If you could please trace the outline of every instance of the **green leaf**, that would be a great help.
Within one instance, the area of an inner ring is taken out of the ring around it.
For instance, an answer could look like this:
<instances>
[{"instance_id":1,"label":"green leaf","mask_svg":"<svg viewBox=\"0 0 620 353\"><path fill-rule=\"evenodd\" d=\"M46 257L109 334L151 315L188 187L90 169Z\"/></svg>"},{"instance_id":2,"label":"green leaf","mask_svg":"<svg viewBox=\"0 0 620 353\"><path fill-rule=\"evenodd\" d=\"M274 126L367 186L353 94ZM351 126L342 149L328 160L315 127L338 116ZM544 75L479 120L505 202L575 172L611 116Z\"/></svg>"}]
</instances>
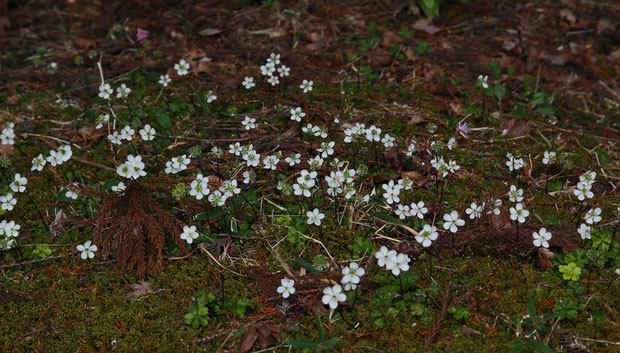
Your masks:
<instances>
[{"instance_id":1,"label":"green leaf","mask_svg":"<svg viewBox=\"0 0 620 353\"><path fill-rule=\"evenodd\" d=\"M300 258L297 258L295 261L296 264L306 269L309 273L314 274L321 272L317 269L311 264L304 260Z\"/></svg>"},{"instance_id":2,"label":"green leaf","mask_svg":"<svg viewBox=\"0 0 620 353\"><path fill-rule=\"evenodd\" d=\"M534 300L532 296L530 294L528 297L528 313L531 319L533 319L536 315L536 309Z\"/></svg>"},{"instance_id":3,"label":"green leaf","mask_svg":"<svg viewBox=\"0 0 620 353\"><path fill-rule=\"evenodd\" d=\"M373 214L375 217L380 219L386 222L401 225L403 225L403 222L387 214L381 212L377 212Z\"/></svg>"},{"instance_id":4,"label":"green leaf","mask_svg":"<svg viewBox=\"0 0 620 353\"><path fill-rule=\"evenodd\" d=\"M426 16L431 19L438 16L439 14L439 0L418 0L418 3Z\"/></svg>"},{"instance_id":5,"label":"green leaf","mask_svg":"<svg viewBox=\"0 0 620 353\"><path fill-rule=\"evenodd\" d=\"M320 343L318 342L302 340L292 340L289 339L285 340L284 344L292 346L301 348L305 348L316 349L321 347Z\"/></svg>"},{"instance_id":6,"label":"green leaf","mask_svg":"<svg viewBox=\"0 0 620 353\"><path fill-rule=\"evenodd\" d=\"M497 99L501 102L506 92L506 87L500 84L496 84L493 88L493 92Z\"/></svg>"},{"instance_id":7,"label":"green leaf","mask_svg":"<svg viewBox=\"0 0 620 353\"><path fill-rule=\"evenodd\" d=\"M316 318L316 323L317 329L319 336L320 340L322 343L325 342L325 331L323 326L319 315L317 313Z\"/></svg>"},{"instance_id":8,"label":"green leaf","mask_svg":"<svg viewBox=\"0 0 620 353\"><path fill-rule=\"evenodd\" d=\"M196 219L199 220L212 220L216 218L218 218L224 215L224 211L222 207L218 207L211 210L205 212L199 213L201 214L196 215Z\"/></svg>"},{"instance_id":9,"label":"green leaf","mask_svg":"<svg viewBox=\"0 0 620 353\"><path fill-rule=\"evenodd\" d=\"M335 337L334 337L322 343L322 346L325 348L330 348L336 344L340 339L341 338Z\"/></svg>"},{"instance_id":10,"label":"green leaf","mask_svg":"<svg viewBox=\"0 0 620 353\"><path fill-rule=\"evenodd\" d=\"M554 107L550 105L546 104L544 105L542 105L537 108L536 111L537 112L540 114L548 116L555 115L556 113L556 111Z\"/></svg>"},{"instance_id":11,"label":"green leaf","mask_svg":"<svg viewBox=\"0 0 620 353\"><path fill-rule=\"evenodd\" d=\"M163 113L159 113L158 116L158 122L161 127L166 130L168 130L171 128L172 124L170 118L167 114Z\"/></svg>"},{"instance_id":12,"label":"green leaf","mask_svg":"<svg viewBox=\"0 0 620 353\"><path fill-rule=\"evenodd\" d=\"M554 350L548 346L540 342L532 340L528 340L526 346L537 351L547 353L554 353Z\"/></svg>"}]
</instances>

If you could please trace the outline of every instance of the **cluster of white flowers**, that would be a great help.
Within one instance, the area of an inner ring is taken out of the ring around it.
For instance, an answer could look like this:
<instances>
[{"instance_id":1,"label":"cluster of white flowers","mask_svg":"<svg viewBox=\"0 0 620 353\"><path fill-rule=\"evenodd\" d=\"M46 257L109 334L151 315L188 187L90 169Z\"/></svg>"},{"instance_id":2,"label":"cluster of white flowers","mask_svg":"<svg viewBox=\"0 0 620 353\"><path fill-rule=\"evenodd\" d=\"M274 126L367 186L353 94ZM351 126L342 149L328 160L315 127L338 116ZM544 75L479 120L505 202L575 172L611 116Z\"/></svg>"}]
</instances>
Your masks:
<instances>
[{"instance_id":1,"label":"cluster of white flowers","mask_svg":"<svg viewBox=\"0 0 620 353\"><path fill-rule=\"evenodd\" d=\"M273 86L277 86L280 82L279 78L283 78L289 76L290 72L290 68L283 64L281 66L280 54L272 53L267 59L265 64L260 66L260 70L262 75L267 77L267 81ZM244 87L247 89L254 87L253 77L246 77L243 83Z\"/></svg>"},{"instance_id":2,"label":"cluster of white flowers","mask_svg":"<svg viewBox=\"0 0 620 353\"><path fill-rule=\"evenodd\" d=\"M456 173L460 168L456 161L450 159L447 163L443 157L434 157L430 162L432 166L436 169L438 176L445 177L450 173Z\"/></svg>"},{"instance_id":3,"label":"cluster of white flowers","mask_svg":"<svg viewBox=\"0 0 620 353\"><path fill-rule=\"evenodd\" d=\"M592 171L588 171L580 176L580 180L577 184L573 193L577 197L579 201L583 201L587 198L590 199L595 196L591 190L596 178L596 172Z\"/></svg>"},{"instance_id":4,"label":"cluster of white flowers","mask_svg":"<svg viewBox=\"0 0 620 353\"><path fill-rule=\"evenodd\" d=\"M66 161L70 160L73 154L71 147L68 145L64 145L59 147L57 151L51 150L49 155L46 159L46 162L53 166L53 167L62 165ZM42 157L41 155L33 159L33 171L35 164L40 167L41 169L35 169L37 170L41 170L45 163L41 164L41 163L37 158Z\"/></svg>"},{"instance_id":5,"label":"cluster of white flowers","mask_svg":"<svg viewBox=\"0 0 620 353\"><path fill-rule=\"evenodd\" d=\"M356 262L351 262L350 264L342 269L343 276L341 280L341 283L345 291L355 290L360 281L361 277L365 274L365 270L359 266Z\"/></svg>"},{"instance_id":6,"label":"cluster of white flowers","mask_svg":"<svg viewBox=\"0 0 620 353\"><path fill-rule=\"evenodd\" d=\"M0 250L7 250L11 248L15 244L15 240L19 235L19 231L21 226L13 221L2 220L0 223Z\"/></svg>"},{"instance_id":7,"label":"cluster of white flowers","mask_svg":"<svg viewBox=\"0 0 620 353\"><path fill-rule=\"evenodd\" d=\"M506 162L506 166L507 166L510 172L516 171L523 167L524 166L524 162L523 158L517 157L516 157L511 153L507 153L507 157L508 161Z\"/></svg>"},{"instance_id":8,"label":"cluster of white flowers","mask_svg":"<svg viewBox=\"0 0 620 353\"><path fill-rule=\"evenodd\" d=\"M187 166L190 164L191 160L187 155L181 155L183 156L174 157L169 161L166 162L166 164L165 173L170 174L176 174L187 169Z\"/></svg>"},{"instance_id":9,"label":"cluster of white flowers","mask_svg":"<svg viewBox=\"0 0 620 353\"><path fill-rule=\"evenodd\" d=\"M3 129L1 133L0 134L0 140L1 144L6 145L13 145L15 142L15 140L14 123L10 122L5 124Z\"/></svg>"},{"instance_id":10,"label":"cluster of white flowers","mask_svg":"<svg viewBox=\"0 0 620 353\"><path fill-rule=\"evenodd\" d=\"M407 254L398 253L394 250L388 250L386 246L382 246L379 251L375 252L375 257L380 267L385 267L389 271L391 271L393 275L398 276L401 272L405 272L409 270L409 263L411 260Z\"/></svg>"},{"instance_id":11,"label":"cluster of white flowers","mask_svg":"<svg viewBox=\"0 0 620 353\"><path fill-rule=\"evenodd\" d=\"M139 154L138 156L128 155L126 161L117 167L117 175L130 179L137 179L142 176L147 175L144 169L146 165L142 162L142 158Z\"/></svg>"}]
</instances>

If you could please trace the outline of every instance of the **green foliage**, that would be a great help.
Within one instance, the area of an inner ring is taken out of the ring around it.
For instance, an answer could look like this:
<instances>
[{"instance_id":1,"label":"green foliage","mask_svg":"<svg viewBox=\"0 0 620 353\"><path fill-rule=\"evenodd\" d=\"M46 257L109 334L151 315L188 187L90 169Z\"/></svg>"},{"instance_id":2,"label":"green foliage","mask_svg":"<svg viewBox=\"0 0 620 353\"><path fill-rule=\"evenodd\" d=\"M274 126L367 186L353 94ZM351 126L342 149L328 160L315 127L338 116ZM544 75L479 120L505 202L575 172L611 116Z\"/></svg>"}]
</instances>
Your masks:
<instances>
[{"instance_id":1,"label":"green foliage","mask_svg":"<svg viewBox=\"0 0 620 353\"><path fill-rule=\"evenodd\" d=\"M471 315L469 312L469 307L457 306L455 307L449 307L448 312L452 314L456 320L460 320L465 319L470 317Z\"/></svg>"},{"instance_id":2,"label":"green foliage","mask_svg":"<svg viewBox=\"0 0 620 353\"><path fill-rule=\"evenodd\" d=\"M214 292L207 293L201 290L196 297L196 302L190 309L183 319L185 323L195 328L207 325L209 320L209 313L219 316L227 314L232 314L238 318L243 318L247 310L253 307L251 300L244 298L236 299L228 297L218 299Z\"/></svg>"},{"instance_id":3,"label":"green foliage","mask_svg":"<svg viewBox=\"0 0 620 353\"><path fill-rule=\"evenodd\" d=\"M426 16L431 19L436 17L439 16L439 0L418 0L418 4Z\"/></svg>"},{"instance_id":4,"label":"green foliage","mask_svg":"<svg viewBox=\"0 0 620 353\"><path fill-rule=\"evenodd\" d=\"M335 345L341 338L335 337L326 340L325 334L325 330L322 323L319 315L317 313L316 318L316 323L315 323L319 337L318 341L307 340L303 340L287 339L284 343L291 346L299 348L304 348L318 350L325 349L329 349Z\"/></svg>"},{"instance_id":5,"label":"green foliage","mask_svg":"<svg viewBox=\"0 0 620 353\"><path fill-rule=\"evenodd\" d=\"M563 275L563 279L568 280L576 281L578 280L580 276L582 271L580 267L575 264L577 263L573 262L571 262L566 265L561 265L559 266L559 270Z\"/></svg>"},{"instance_id":6,"label":"green foliage","mask_svg":"<svg viewBox=\"0 0 620 353\"><path fill-rule=\"evenodd\" d=\"M51 255L52 251L48 244L38 244L33 250L30 255L31 260L32 259L42 259Z\"/></svg>"},{"instance_id":7,"label":"green foliage","mask_svg":"<svg viewBox=\"0 0 620 353\"><path fill-rule=\"evenodd\" d=\"M567 319L571 320L576 319L578 315L580 310L583 310L584 306L581 305L575 300L568 298L568 299L557 301L553 308L553 312L557 314L561 319Z\"/></svg>"},{"instance_id":8,"label":"green foliage","mask_svg":"<svg viewBox=\"0 0 620 353\"><path fill-rule=\"evenodd\" d=\"M190 307L189 311L184 317L184 323L193 327L193 328L197 328L201 326L207 326L209 319L208 313L209 314L208 308L197 304Z\"/></svg>"}]
</instances>

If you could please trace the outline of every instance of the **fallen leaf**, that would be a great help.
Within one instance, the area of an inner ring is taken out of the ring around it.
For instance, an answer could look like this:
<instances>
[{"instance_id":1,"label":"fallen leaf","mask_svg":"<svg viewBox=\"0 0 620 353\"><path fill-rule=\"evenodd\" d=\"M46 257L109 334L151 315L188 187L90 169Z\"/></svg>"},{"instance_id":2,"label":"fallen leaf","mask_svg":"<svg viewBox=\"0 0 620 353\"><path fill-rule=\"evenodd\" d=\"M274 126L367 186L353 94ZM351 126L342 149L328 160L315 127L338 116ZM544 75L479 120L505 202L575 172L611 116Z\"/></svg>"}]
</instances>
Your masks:
<instances>
[{"instance_id":1,"label":"fallen leaf","mask_svg":"<svg viewBox=\"0 0 620 353\"><path fill-rule=\"evenodd\" d=\"M83 38L75 38L73 42L79 49L84 50L93 49L97 47L97 41L93 39Z\"/></svg>"},{"instance_id":2,"label":"fallen leaf","mask_svg":"<svg viewBox=\"0 0 620 353\"><path fill-rule=\"evenodd\" d=\"M551 259L555 258L555 254L546 248L542 247L538 248L538 258L542 269L546 269L553 268L553 263L552 265Z\"/></svg>"},{"instance_id":3,"label":"fallen leaf","mask_svg":"<svg viewBox=\"0 0 620 353\"><path fill-rule=\"evenodd\" d=\"M401 177L410 179L415 185L420 187L424 185L428 180L428 178L423 176L420 172L414 171L402 171L401 173Z\"/></svg>"},{"instance_id":4,"label":"fallen leaf","mask_svg":"<svg viewBox=\"0 0 620 353\"><path fill-rule=\"evenodd\" d=\"M220 29L211 28L207 28L199 31L199 35L204 36L213 36L221 33L223 31Z\"/></svg>"},{"instance_id":5,"label":"fallen leaf","mask_svg":"<svg viewBox=\"0 0 620 353\"><path fill-rule=\"evenodd\" d=\"M394 44L402 42L402 38L393 32L386 29L383 33L381 41L381 46L385 48L389 48L390 47Z\"/></svg>"},{"instance_id":6,"label":"fallen leaf","mask_svg":"<svg viewBox=\"0 0 620 353\"><path fill-rule=\"evenodd\" d=\"M144 296L151 293L154 293L149 283L145 281L140 281L139 283L135 283L131 284L131 285L134 290L128 294L126 295L125 299L126 301L130 299L139 297Z\"/></svg>"},{"instance_id":7,"label":"fallen leaf","mask_svg":"<svg viewBox=\"0 0 620 353\"><path fill-rule=\"evenodd\" d=\"M440 31L440 28L431 24L431 22L426 18L423 18L419 19L414 23L412 27L417 30L425 32L432 35Z\"/></svg>"},{"instance_id":8,"label":"fallen leaf","mask_svg":"<svg viewBox=\"0 0 620 353\"><path fill-rule=\"evenodd\" d=\"M13 145L8 145L0 144L0 156L9 157L7 156L12 156L14 153L14 149Z\"/></svg>"},{"instance_id":9,"label":"fallen leaf","mask_svg":"<svg viewBox=\"0 0 620 353\"><path fill-rule=\"evenodd\" d=\"M559 66L563 66L564 65L569 61L569 57L567 55L563 54L551 54L547 52L544 51L540 53L539 58L547 61L553 65Z\"/></svg>"},{"instance_id":10,"label":"fallen leaf","mask_svg":"<svg viewBox=\"0 0 620 353\"><path fill-rule=\"evenodd\" d=\"M19 104L20 99L19 95L12 95L6 99L6 103L10 105L15 105Z\"/></svg>"},{"instance_id":11,"label":"fallen leaf","mask_svg":"<svg viewBox=\"0 0 620 353\"><path fill-rule=\"evenodd\" d=\"M504 121L502 125L502 129L507 136L512 137L519 137L528 135L530 133L531 129L525 120L518 119L512 118Z\"/></svg>"},{"instance_id":12,"label":"fallen leaf","mask_svg":"<svg viewBox=\"0 0 620 353\"><path fill-rule=\"evenodd\" d=\"M571 25L575 24L576 20L576 18L572 11L570 9L564 8L565 9L561 9L559 13L561 18L565 20L571 24Z\"/></svg>"}]
</instances>

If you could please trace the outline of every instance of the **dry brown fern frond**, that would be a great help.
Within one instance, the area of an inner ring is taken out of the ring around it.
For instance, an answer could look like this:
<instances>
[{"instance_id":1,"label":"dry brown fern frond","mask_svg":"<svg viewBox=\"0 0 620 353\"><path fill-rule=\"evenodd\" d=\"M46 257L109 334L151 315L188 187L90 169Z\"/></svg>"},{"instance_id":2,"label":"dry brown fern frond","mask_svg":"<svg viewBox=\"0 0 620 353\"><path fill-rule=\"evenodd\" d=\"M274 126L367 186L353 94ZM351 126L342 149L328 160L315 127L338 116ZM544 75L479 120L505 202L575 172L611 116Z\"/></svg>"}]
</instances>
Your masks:
<instances>
[{"instance_id":1,"label":"dry brown fern frond","mask_svg":"<svg viewBox=\"0 0 620 353\"><path fill-rule=\"evenodd\" d=\"M179 237L184 223L169 212L165 210L154 200L149 196L150 192L158 190L157 184L152 181L148 183L136 181L129 181L126 186L126 190L121 194L115 193L107 197L101 207L95 223L94 236L94 242L101 247L103 256L107 256L114 251L121 268L124 271L136 268L139 277L145 277L148 272L156 272L161 269L163 262L163 250L167 236L171 237L181 249L185 250L184 243Z\"/></svg>"}]
</instances>

